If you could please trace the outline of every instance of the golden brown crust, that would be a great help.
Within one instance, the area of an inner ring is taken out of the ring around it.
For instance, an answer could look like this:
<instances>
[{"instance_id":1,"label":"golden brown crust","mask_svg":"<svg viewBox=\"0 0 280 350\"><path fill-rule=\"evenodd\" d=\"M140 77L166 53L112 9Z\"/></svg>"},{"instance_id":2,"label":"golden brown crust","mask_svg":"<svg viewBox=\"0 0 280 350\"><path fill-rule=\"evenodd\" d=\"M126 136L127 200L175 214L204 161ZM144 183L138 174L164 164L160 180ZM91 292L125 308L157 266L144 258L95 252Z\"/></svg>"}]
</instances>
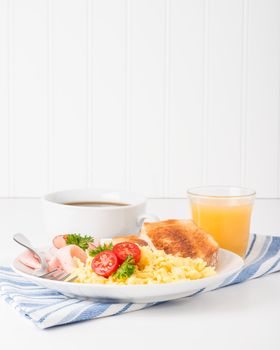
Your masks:
<instances>
[{"instance_id":1,"label":"golden brown crust","mask_svg":"<svg viewBox=\"0 0 280 350\"><path fill-rule=\"evenodd\" d=\"M164 250L166 254L171 254L175 256L197 258L201 258L206 261L208 265L215 266L217 262L217 257L218 245L214 239L207 233L195 225L193 221L189 220L167 220L154 223L144 223L140 234L148 238L155 249Z\"/></svg>"},{"instance_id":2,"label":"golden brown crust","mask_svg":"<svg viewBox=\"0 0 280 350\"><path fill-rule=\"evenodd\" d=\"M140 246L146 246L149 244L144 240L139 238L138 236L134 235L128 235L126 236L119 236L113 237L113 243L116 244L122 242L129 242L137 244Z\"/></svg>"}]
</instances>

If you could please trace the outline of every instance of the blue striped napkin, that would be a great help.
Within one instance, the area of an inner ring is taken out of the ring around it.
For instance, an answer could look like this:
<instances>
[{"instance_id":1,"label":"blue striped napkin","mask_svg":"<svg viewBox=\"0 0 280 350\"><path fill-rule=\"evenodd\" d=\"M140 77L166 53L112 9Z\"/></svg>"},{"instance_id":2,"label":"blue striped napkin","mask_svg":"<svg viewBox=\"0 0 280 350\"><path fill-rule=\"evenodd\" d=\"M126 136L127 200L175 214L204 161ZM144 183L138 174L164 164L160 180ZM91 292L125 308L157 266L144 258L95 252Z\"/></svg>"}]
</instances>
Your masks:
<instances>
[{"instance_id":1,"label":"blue striped napkin","mask_svg":"<svg viewBox=\"0 0 280 350\"><path fill-rule=\"evenodd\" d=\"M11 267L0 267L0 294L5 301L11 305L21 314L35 323L39 328L43 329L59 325L71 323L108 316L122 314L128 312L146 308L156 303L142 304L124 304L98 303L88 300L81 300L73 298L69 298L57 292L46 289L28 281L12 271ZM280 237L256 235L252 235L247 253L245 259L245 265L240 271L225 279L221 284L197 291L188 296L188 297L202 293L263 276L280 270Z\"/></svg>"}]
</instances>

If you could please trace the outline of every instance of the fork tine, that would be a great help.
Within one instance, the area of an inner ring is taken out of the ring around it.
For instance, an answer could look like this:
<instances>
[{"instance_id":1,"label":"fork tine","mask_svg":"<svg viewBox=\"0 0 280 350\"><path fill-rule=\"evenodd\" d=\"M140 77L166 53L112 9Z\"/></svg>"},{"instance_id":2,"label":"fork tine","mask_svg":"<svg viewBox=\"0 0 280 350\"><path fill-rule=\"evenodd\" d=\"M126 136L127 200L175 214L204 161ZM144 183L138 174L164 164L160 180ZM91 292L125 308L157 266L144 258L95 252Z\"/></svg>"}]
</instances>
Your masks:
<instances>
[{"instance_id":1,"label":"fork tine","mask_svg":"<svg viewBox=\"0 0 280 350\"><path fill-rule=\"evenodd\" d=\"M63 277L58 280L63 281L66 279L70 276L71 276L71 273L69 273L63 276Z\"/></svg>"},{"instance_id":2,"label":"fork tine","mask_svg":"<svg viewBox=\"0 0 280 350\"><path fill-rule=\"evenodd\" d=\"M67 281L67 282L71 282L75 281L78 277L79 276L74 276L74 277Z\"/></svg>"},{"instance_id":3,"label":"fork tine","mask_svg":"<svg viewBox=\"0 0 280 350\"><path fill-rule=\"evenodd\" d=\"M59 281L64 281L72 275L72 273L69 273L61 277L61 274L58 278L54 278ZM67 281L67 282L71 282L77 279L79 277L77 276L73 276L72 278Z\"/></svg>"},{"instance_id":4,"label":"fork tine","mask_svg":"<svg viewBox=\"0 0 280 350\"><path fill-rule=\"evenodd\" d=\"M51 280L64 281L71 276L72 273L69 273L65 275L64 271L63 273L60 274L56 276L52 276L54 277L50 279L53 279ZM75 276L73 277L69 280L66 282L72 282L78 278L78 276Z\"/></svg>"},{"instance_id":5,"label":"fork tine","mask_svg":"<svg viewBox=\"0 0 280 350\"><path fill-rule=\"evenodd\" d=\"M58 271L59 270L55 269L51 271L40 276L38 277L44 278Z\"/></svg>"},{"instance_id":6,"label":"fork tine","mask_svg":"<svg viewBox=\"0 0 280 350\"><path fill-rule=\"evenodd\" d=\"M71 276L71 273L65 274L65 272L62 272L57 269L56 269L40 276L39 277L43 278L47 278L53 280L64 281L69 277ZM71 282L75 280L79 276L75 276L66 282ZM57 273L57 274L54 273L58 272Z\"/></svg>"},{"instance_id":7,"label":"fork tine","mask_svg":"<svg viewBox=\"0 0 280 350\"><path fill-rule=\"evenodd\" d=\"M50 279L55 280L61 280L59 278L65 274L65 272L63 272L59 273L60 274L50 276Z\"/></svg>"}]
</instances>

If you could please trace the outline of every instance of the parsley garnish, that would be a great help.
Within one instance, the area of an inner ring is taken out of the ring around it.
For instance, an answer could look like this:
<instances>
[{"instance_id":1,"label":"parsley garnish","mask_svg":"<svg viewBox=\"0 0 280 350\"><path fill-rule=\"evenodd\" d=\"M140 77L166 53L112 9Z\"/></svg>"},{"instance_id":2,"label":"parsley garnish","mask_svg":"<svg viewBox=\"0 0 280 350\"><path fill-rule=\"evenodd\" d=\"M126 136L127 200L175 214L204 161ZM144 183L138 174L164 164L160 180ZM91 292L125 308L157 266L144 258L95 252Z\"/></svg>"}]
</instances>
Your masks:
<instances>
[{"instance_id":1,"label":"parsley garnish","mask_svg":"<svg viewBox=\"0 0 280 350\"><path fill-rule=\"evenodd\" d=\"M135 262L132 256L130 255L128 255L126 259L120 266L114 274L113 276L118 279L124 279L129 277L134 273L135 269Z\"/></svg>"},{"instance_id":2,"label":"parsley garnish","mask_svg":"<svg viewBox=\"0 0 280 350\"><path fill-rule=\"evenodd\" d=\"M67 234L66 237L66 244L68 245L73 244L79 246L81 249L86 250L88 247L88 243L90 243L94 242L94 238L90 236L84 235L86 236L82 236L79 234Z\"/></svg>"},{"instance_id":3,"label":"parsley garnish","mask_svg":"<svg viewBox=\"0 0 280 350\"><path fill-rule=\"evenodd\" d=\"M94 257L101 252L107 250L112 250L113 248L113 243L111 242L108 244L106 244L106 243L102 245L97 246L96 248L89 251L88 254L92 257Z\"/></svg>"}]
</instances>

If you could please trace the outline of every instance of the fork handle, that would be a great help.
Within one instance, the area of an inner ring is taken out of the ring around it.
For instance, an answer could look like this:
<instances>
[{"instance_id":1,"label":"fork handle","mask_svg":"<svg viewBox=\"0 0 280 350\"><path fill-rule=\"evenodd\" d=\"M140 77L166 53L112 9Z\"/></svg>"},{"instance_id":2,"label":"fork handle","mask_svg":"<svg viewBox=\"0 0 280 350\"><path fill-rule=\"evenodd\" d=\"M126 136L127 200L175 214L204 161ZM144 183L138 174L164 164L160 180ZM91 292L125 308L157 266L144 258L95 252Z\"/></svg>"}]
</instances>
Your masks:
<instances>
[{"instance_id":1,"label":"fork handle","mask_svg":"<svg viewBox=\"0 0 280 350\"><path fill-rule=\"evenodd\" d=\"M31 251L38 257L42 266L42 269L46 269L47 267L46 260L45 262L45 257L37 250L33 247L31 243L28 239L27 237L20 233L16 233L13 237L14 241Z\"/></svg>"},{"instance_id":2,"label":"fork handle","mask_svg":"<svg viewBox=\"0 0 280 350\"><path fill-rule=\"evenodd\" d=\"M13 239L18 243L26 248L34 251L33 247L31 243L27 237L20 233L16 233L15 235L14 233Z\"/></svg>"}]
</instances>

